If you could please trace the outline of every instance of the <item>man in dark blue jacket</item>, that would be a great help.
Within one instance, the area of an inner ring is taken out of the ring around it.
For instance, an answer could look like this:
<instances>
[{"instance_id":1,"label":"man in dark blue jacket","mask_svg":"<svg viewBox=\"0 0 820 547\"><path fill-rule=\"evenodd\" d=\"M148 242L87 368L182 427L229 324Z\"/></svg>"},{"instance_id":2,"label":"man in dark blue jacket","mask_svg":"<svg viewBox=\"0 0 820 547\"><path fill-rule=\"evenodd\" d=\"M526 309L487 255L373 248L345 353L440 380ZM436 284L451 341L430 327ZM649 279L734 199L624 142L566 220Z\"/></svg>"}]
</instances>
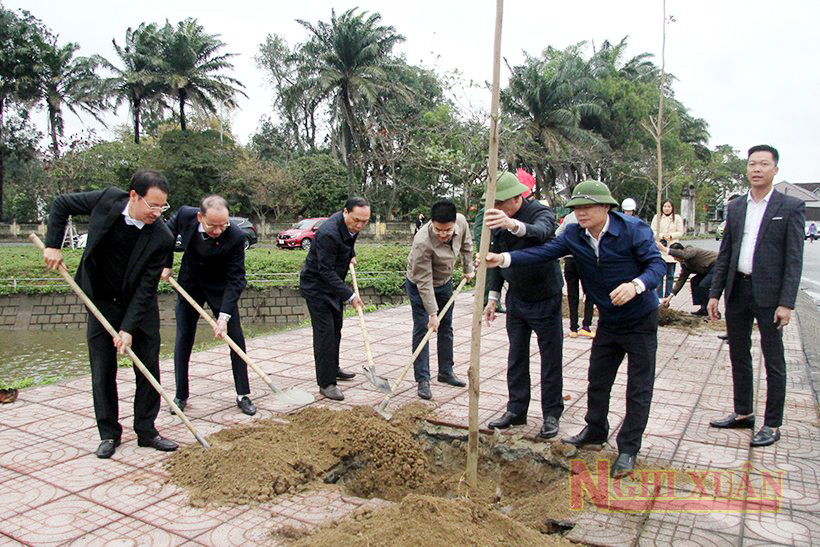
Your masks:
<instances>
[{"instance_id":1,"label":"man in dark blue jacket","mask_svg":"<svg viewBox=\"0 0 820 547\"><path fill-rule=\"evenodd\" d=\"M356 375L339 368L339 354L344 304L349 303L355 307L363 306L362 301L344 281L350 264L355 264L354 246L358 233L369 223L370 207L365 198L353 197L348 200L343 210L335 213L318 228L300 276L300 292L305 299L311 319L313 334L313 346L317 380L322 395L334 400L343 400L344 396L337 386L337 379L351 379Z\"/></svg>"},{"instance_id":2,"label":"man in dark blue jacket","mask_svg":"<svg viewBox=\"0 0 820 547\"><path fill-rule=\"evenodd\" d=\"M541 359L541 405L543 421L540 436L546 439L554 437L559 433L559 420L563 411L561 290L563 285L560 268L555 259L536 266L514 267L501 270L492 270L488 278L489 293L483 319L489 323L495 319L496 307L504 281L508 281L506 326L509 342L507 379L509 398L506 410L501 417L487 424L494 429L504 429L514 425L526 424L530 397L530 340L532 333L536 333ZM483 220L492 231L491 251L499 252L528 248L545 243L554 236L555 222L552 210L533 200L527 200L522 196L530 190L511 173L507 172L499 176L494 208L487 211Z\"/></svg>"},{"instance_id":3,"label":"man in dark blue jacket","mask_svg":"<svg viewBox=\"0 0 820 547\"><path fill-rule=\"evenodd\" d=\"M588 425L577 435L562 440L566 443L580 446L605 443L609 432L608 415L611 388L624 355L628 355L627 401L625 418L617 438L619 455L611 470L612 477L622 476L633 469L649 414L654 378L657 345L658 301L654 291L666 269L648 225L631 217L609 211L617 204L605 184L590 179L577 185L567 206L573 208L579 224L570 225L559 237L541 245L507 253L487 255L487 267L507 267L539 264L569 254L573 256L588 293L599 310L599 325L591 350L588 377L588 409L585 419Z\"/></svg>"},{"instance_id":4,"label":"man in dark blue jacket","mask_svg":"<svg viewBox=\"0 0 820 547\"><path fill-rule=\"evenodd\" d=\"M226 333L244 352L245 343L239 315L238 301L246 285L245 270L244 235L238 227L230 224L228 202L219 195L209 195L202 200L200 208L183 206L169 220L167 224L175 238L181 236L184 253L178 277L179 284L201 305L207 302L217 317L217 326L213 334L219 338ZM174 357L176 388L175 402L181 409L185 408L189 394L188 370L199 313L180 295L177 300L175 317L177 324ZM256 409L249 397L250 391L246 363L231 349L232 370L237 396L236 403L242 412L248 415L255 415ZM162 278L166 280L170 277L173 263L173 251L168 256Z\"/></svg>"}]
</instances>

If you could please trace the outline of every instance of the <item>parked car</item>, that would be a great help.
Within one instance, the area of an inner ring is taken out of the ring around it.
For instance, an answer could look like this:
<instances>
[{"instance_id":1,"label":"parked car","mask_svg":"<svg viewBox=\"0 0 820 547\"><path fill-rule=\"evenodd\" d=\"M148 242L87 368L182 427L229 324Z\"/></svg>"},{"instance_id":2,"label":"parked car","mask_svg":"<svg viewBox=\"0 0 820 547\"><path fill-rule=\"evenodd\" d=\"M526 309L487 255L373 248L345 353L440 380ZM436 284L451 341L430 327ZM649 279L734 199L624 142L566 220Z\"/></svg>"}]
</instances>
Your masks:
<instances>
[{"instance_id":1,"label":"parked car","mask_svg":"<svg viewBox=\"0 0 820 547\"><path fill-rule=\"evenodd\" d=\"M327 217L313 218L303 219L294 224L289 229L278 234L276 242L279 248L287 249L291 249L299 247L305 250L309 250L316 231L327 219Z\"/></svg>"},{"instance_id":2,"label":"parked car","mask_svg":"<svg viewBox=\"0 0 820 547\"><path fill-rule=\"evenodd\" d=\"M249 219L244 217L229 217L230 224L238 226L245 236L245 248L246 250L258 242L258 238L257 229ZM180 252L183 250L182 245L182 236L178 234L175 244L175 251Z\"/></svg>"}]
</instances>

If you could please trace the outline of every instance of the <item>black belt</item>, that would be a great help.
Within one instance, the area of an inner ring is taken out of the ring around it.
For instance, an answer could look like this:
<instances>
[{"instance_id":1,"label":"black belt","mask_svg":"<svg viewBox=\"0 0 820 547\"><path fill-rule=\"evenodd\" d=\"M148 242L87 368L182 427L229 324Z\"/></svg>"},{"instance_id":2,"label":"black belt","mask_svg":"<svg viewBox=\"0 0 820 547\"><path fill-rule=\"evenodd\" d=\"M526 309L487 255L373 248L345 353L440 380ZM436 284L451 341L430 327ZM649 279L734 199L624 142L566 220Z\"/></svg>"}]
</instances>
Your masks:
<instances>
[{"instance_id":1,"label":"black belt","mask_svg":"<svg viewBox=\"0 0 820 547\"><path fill-rule=\"evenodd\" d=\"M745 274L740 272L736 272L736 278L746 280L752 280L752 276L748 274Z\"/></svg>"}]
</instances>

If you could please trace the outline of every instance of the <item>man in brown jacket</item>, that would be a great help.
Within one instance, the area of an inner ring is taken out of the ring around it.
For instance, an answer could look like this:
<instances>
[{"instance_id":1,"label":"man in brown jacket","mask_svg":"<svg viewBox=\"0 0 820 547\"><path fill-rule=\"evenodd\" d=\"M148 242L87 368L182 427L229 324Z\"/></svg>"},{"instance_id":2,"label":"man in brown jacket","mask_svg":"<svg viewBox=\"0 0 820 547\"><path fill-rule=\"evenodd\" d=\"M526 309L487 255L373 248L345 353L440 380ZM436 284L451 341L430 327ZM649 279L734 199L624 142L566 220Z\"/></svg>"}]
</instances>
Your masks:
<instances>
[{"instance_id":1,"label":"man in brown jacket","mask_svg":"<svg viewBox=\"0 0 820 547\"><path fill-rule=\"evenodd\" d=\"M695 274L690 283L693 304L700 306L699 310L692 314L698 316L707 316L706 308L712 281L712 270L718 253L693 246L684 246L679 243L672 243L667 249L658 241L657 246L662 253L666 253L676 259L681 265L681 273L670 294L660 303L664 306L668 306L674 296L680 292L690 275Z\"/></svg>"},{"instance_id":2,"label":"man in brown jacket","mask_svg":"<svg viewBox=\"0 0 820 547\"><path fill-rule=\"evenodd\" d=\"M405 287L411 304L413 321L413 349L417 347L430 327L436 330L438 342L438 381L458 387L467 385L453 373L453 352L452 307L439 322L437 315L450 299L453 293L452 276L457 260L461 256L465 278L474 278L474 266L472 260L472 241L469 226L464 216L458 213L454 204L449 201L440 201L432 205L431 221L422 225L414 236L411 250L408 257ZM429 350L425 346L414 363L414 374L418 387L418 396L424 399L431 399L429 361Z\"/></svg>"}]
</instances>

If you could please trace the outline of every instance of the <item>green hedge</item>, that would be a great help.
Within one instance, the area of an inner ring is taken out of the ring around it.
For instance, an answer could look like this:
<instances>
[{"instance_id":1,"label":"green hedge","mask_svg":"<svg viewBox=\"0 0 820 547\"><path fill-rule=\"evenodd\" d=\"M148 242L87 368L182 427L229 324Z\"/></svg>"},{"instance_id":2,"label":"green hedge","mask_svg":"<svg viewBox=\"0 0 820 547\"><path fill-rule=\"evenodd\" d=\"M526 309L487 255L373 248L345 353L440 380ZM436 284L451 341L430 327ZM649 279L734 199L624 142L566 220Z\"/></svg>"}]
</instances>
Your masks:
<instances>
[{"instance_id":1,"label":"green hedge","mask_svg":"<svg viewBox=\"0 0 820 547\"><path fill-rule=\"evenodd\" d=\"M71 290L64 282L34 282L20 280L35 278L57 278L56 273L46 269L39 251L32 246L2 246L0 250L0 295L63 293ZM386 295L403 293L408 246L399 244L359 244L357 248L357 271L360 288L373 287L381 294ZM302 268L307 252L300 250L283 250L272 247L255 247L246 252L246 268L249 288L264 288L272 286L298 287L298 273ZM69 271L74 272L78 265L82 250L64 249L63 255ZM175 271L178 271L182 253L175 253ZM161 283L159 292L172 292L171 286ZM458 269L454 279L459 282L461 273ZM15 289L12 281L15 277L19 283ZM381 272L373 275L367 272Z\"/></svg>"}]
</instances>

